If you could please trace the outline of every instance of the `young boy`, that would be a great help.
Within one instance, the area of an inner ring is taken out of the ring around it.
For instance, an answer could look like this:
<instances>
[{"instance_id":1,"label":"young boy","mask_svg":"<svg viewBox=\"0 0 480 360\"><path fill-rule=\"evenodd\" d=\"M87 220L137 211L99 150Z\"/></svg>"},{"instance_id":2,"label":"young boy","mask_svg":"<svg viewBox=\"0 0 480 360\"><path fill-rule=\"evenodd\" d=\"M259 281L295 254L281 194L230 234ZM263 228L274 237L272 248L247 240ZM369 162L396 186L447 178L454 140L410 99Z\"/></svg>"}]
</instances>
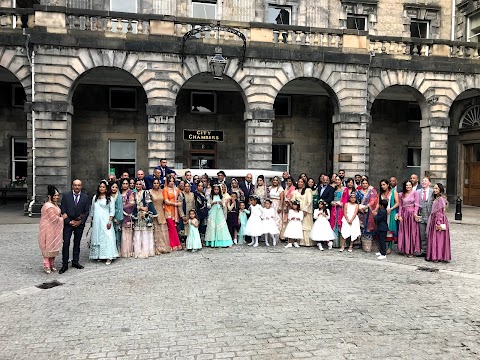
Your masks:
<instances>
[{"instance_id":1,"label":"young boy","mask_svg":"<svg viewBox=\"0 0 480 360\"><path fill-rule=\"evenodd\" d=\"M386 207L388 206L388 202L385 198L379 201L379 207L377 213L374 217L377 227L377 232L379 237L380 247L380 252L376 254L380 260L385 259L386 257L386 237L388 229L387 218L387 214Z\"/></svg>"}]
</instances>

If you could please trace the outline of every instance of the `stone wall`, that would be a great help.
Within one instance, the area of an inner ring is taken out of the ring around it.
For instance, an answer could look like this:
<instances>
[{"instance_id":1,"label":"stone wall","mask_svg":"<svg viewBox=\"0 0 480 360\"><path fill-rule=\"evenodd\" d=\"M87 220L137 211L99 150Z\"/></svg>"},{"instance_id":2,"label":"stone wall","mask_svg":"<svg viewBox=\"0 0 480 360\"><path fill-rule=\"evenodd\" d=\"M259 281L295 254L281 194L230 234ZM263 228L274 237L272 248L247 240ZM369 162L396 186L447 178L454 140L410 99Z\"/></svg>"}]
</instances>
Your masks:
<instances>
[{"instance_id":1,"label":"stone wall","mask_svg":"<svg viewBox=\"0 0 480 360\"><path fill-rule=\"evenodd\" d=\"M109 170L109 140L137 140L137 169L145 169L146 174L148 170L147 141L147 118L145 110L146 97L144 92L139 87L137 93L137 111L115 111L109 110L109 90L108 86L84 85L79 85L73 97L74 113L72 120L72 139L71 172L72 179L79 178L84 181L84 187L90 195L95 191L98 181L107 177Z\"/></svg>"}]
</instances>

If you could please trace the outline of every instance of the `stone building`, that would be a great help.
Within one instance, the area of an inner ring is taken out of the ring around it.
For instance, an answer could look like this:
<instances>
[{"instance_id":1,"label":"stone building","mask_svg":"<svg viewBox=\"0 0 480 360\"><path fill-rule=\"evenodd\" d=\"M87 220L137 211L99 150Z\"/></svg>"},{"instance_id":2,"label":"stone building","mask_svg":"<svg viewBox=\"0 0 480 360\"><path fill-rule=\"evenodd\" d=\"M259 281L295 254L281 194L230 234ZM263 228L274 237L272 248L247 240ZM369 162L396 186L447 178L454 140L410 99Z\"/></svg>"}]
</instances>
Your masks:
<instances>
[{"instance_id":1,"label":"stone building","mask_svg":"<svg viewBox=\"0 0 480 360\"><path fill-rule=\"evenodd\" d=\"M480 28L480 1L458 1L453 9L451 0L404 1L392 0L69 0L0 0L0 164L0 180L7 186L17 176L28 176L28 196L43 201L47 183L57 185L63 192L73 178L82 178L90 194L98 181L109 173L141 168L150 172L162 157L179 167L286 169L296 176L303 171L316 178L320 173L345 169L348 176L368 173L376 186L379 180L393 175L403 180L413 173L429 175L434 182L446 183L450 197L461 196L467 204L480 205L480 85L478 43ZM213 79L208 63L219 45L227 61L222 81ZM243 40L237 33L203 27L215 23L239 31L246 39L246 60L241 66ZM185 57L182 61L182 36L198 27L199 33L185 41Z\"/></svg>"}]
</instances>

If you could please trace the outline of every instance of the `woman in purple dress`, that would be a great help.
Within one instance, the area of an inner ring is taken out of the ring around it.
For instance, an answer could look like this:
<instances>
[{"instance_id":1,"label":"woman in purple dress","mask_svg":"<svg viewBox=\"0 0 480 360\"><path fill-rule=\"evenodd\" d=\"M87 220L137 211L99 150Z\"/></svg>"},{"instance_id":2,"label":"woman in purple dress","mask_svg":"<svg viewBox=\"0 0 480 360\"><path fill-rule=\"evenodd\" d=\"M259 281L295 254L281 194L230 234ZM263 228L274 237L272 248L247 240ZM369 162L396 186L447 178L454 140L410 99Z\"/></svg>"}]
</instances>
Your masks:
<instances>
[{"instance_id":1,"label":"woman in purple dress","mask_svg":"<svg viewBox=\"0 0 480 360\"><path fill-rule=\"evenodd\" d=\"M398 221L399 219L398 237L398 250L409 257L413 257L414 253L419 253L421 250L421 244L418 219L419 200L419 196L418 192L414 190L411 181L407 181L403 183L403 192L399 196L399 214Z\"/></svg>"},{"instance_id":2,"label":"woman in purple dress","mask_svg":"<svg viewBox=\"0 0 480 360\"><path fill-rule=\"evenodd\" d=\"M448 203L445 197L443 184L437 183L433 189L434 199L430 216L429 217L427 225L427 249L426 260L431 261L441 261L450 262L451 256L449 226L448 220L445 214L446 207Z\"/></svg>"}]
</instances>

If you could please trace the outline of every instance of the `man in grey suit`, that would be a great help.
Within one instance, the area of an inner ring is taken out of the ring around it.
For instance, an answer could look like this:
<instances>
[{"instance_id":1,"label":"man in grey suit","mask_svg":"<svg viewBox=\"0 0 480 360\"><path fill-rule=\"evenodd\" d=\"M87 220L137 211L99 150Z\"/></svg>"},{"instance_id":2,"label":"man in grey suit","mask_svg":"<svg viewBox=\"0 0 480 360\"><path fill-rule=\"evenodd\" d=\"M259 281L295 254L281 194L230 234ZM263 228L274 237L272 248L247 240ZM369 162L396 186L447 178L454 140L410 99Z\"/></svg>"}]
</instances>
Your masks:
<instances>
[{"instance_id":1,"label":"man in grey suit","mask_svg":"<svg viewBox=\"0 0 480 360\"><path fill-rule=\"evenodd\" d=\"M427 237L426 232L428 219L431 213L433 201L433 190L434 189L430 188L431 183L429 177L423 177L421 184L421 188L417 191L419 194L420 204L419 208L419 212L416 219L419 223L421 240L421 253L416 255L418 256L425 257L427 250Z\"/></svg>"}]
</instances>

